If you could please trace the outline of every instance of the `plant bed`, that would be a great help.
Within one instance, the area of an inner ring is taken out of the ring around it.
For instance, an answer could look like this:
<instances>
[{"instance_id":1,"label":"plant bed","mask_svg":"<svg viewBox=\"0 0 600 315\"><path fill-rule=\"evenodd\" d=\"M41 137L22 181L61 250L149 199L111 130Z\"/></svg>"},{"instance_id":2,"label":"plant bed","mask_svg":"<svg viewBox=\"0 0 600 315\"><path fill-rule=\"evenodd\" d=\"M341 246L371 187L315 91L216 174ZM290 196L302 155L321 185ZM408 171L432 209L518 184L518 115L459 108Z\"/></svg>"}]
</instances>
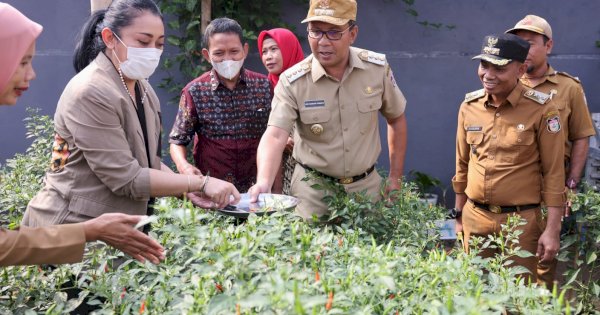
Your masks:
<instances>
[{"instance_id":1,"label":"plant bed","mask_svg":"<svg viewBox=\"0 0 600 315\"><path fill-rule=\"evenodd\" d=\"M99 313L200 314L302 314L341 313L345 314L452 313L468 309L480 313L495 313L505 310L518 313L560 314L565 308L548 291L514 282L511 273L483 272L487 262L458 250L448 254L442 249L428 248L432 243L416 234L409 238L378 244L372 236L359 229L349 229L338 226L308 224L290 213L279 213L262 217L251 215L245 223L235 226L232 220L209 211L198 210L177 200L164 199L158 204L159 221L154 224L152 235L168 248L167 261L157 266L129 260L115 269L111 268L111 260L121 255L106 247L90 250L84 263L60 267L50 272L33 267L13 267L3 269L0 275L4 282L0 310L18 313L30 308L40 312L59 313L77 305L80 300L66 300L66 295L55 289L73 276L83 293L89 297L89 302L103 308Z\"/></svg>"},{"instance_id":2,"label":"plant bed","mask_svg":"<svg viewBox=\"0 0 600 315\"><path fill-rule=\"evenodd\" d=\"M475 313L480 314L571 314L578 308L587 311L594 310L596 284L577 277L568 283L574 291L588 294L568 301L564 290L550 291L525 284L514 276L518 270L506 268L508 256L483 259L463 252L460 248L446 249L435 232L435 221L445 217L444 209L422 204L407 183L388 200L372 203L362 194L346 194L341 187L327 181L315 188L331 191L326 200L332 211L329 221L324 223L305 222L291 212L277 212L269 216L250 215L244 222L211 211L195 208L189 202L171 198L160 199L157 203L157 222L153 223L151 235L167 248L166 260L159 265L140 264L105 246L89 246L82 263L60 266L52 270L33 266L0 268L0 314L62 314L72 311L83 303L98 309L97 314L429 314ZM22 173L46 169L46 150L30 150L21 159L29 168L3 168L2 173L8 179L27 178L21 185L34 192L39 188L42 175L21 178ZM3 203L14 208L11 222L16 223L27 199L4 197ZM6 190L14 181L2 181L2 191L10 197ZM66 290L70 285L78 295L69 297ZM589 196L586 200L593 205L600 196ZM112 262L125 259L119 266Z\"/></svg>"}]
</instances>

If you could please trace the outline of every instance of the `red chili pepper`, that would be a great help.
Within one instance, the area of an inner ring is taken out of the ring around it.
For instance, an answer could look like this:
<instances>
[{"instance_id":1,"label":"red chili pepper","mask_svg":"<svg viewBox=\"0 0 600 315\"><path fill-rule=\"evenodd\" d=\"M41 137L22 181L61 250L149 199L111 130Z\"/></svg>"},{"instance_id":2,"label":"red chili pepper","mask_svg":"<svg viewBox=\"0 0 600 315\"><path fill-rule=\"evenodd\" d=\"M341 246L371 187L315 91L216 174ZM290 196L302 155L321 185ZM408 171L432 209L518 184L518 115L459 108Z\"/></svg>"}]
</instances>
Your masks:
<instances>
[{"instance_id":1,"label":"red chili pepper","mask_svg":"<svg viewBox=\"0 0 600 315\"><path fill-rule=\"evenodd\" d=\"M143 314L145 311L145 301L146 300L142 301L142 303L139 309L139 314Z\"/></svg>"},{"instance_id":2,"label":"red chili pepper","mask_svg":"<svg viewBox=\"0 0 600 315\"><path fill-rule=\"evenodd\" d=\"M395 298L395 294L393 293L392 293L387 297L390 299L394 299Z\"/></svg>"},{"instance_id":3,"label":"red chili pepper","mask_svg":"<svg viewBox=\"0 0 600 315\"><path fill-rule=\"evenodd\" d=\"M240 315L241 313L240 307L239 303L237 304L236 305L236 315Z\"/></svg>"},{"instance_id":4,"label":"red chili pepper","mask_svg":"<svg viewBox=\"0 0 600 315\"><path fill-rule=\"evenodd\" d=\"M120 299L123 299L125 296L126 292L126 288L123 288L122 292L120 296Z\"/></svg>"},{"instance_id":5,"label":"red chili pepper","mask_svg":"<svg viewBox=\"0 0 600 315\"><path fill-rule=\"evenodd\" d=\"M339 238L338 241L338 246L341 247L342 247L343 243L343 239L341 238Z\"/></svg>"},{"instance_id":6,"label":"red chili pepper","mask_svg":"<svg viewBox=\"0 0 600 315\"><path fill-rule=\"evenodd\" d=\"M218 291L222 293L223 292L223 288L220 283L215 282L215 286Z\"/></svg>"},{"instance_id":7,"label":"red chili pepper","mask_svg":"<svg viewBox=\"0 0 600 315\"><path fill-rule=\"evenodd\" d=\"M315 274L315 282L319 282L320 280L320 275L318 271L318 269Z\"/></svg>"},{"instance_id":8,"label":"red chili pepper","mask_svg":"<svg viewBox=\"0 0 600 315\"><path fill-rule=\"evenodd\" d=\"M334 295L333 291L330 291L328 295L328 298L325 307L328 312L332 307Z\"/></svg>"},{"instance_id":9,"label":"red chili pepper","mask_svg":"<svg viewBox=\"0 0 600 315\"><path fill-rule=\"evenodd\" d=\"M105 273L108 273L110 270L107 264L105 264L104 269Z\"/></svg>"}]
</instances>

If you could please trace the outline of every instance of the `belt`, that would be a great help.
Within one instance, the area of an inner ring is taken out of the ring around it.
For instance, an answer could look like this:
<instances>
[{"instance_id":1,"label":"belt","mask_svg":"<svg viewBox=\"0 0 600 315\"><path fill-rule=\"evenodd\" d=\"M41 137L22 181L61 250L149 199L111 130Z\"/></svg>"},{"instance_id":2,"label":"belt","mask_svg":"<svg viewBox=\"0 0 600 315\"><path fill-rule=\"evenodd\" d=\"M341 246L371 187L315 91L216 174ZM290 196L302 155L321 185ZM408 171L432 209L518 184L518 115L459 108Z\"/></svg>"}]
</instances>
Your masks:
<instances>
[{"instance_id":1,"label":"belt","mask_svg":"<svg viewBox=\"0 0 600 315\"><path fill-rule=\"evenodd\" d=\"M341 184L350 184L354 182L356 182L368 176L375 169L375 165L372 166L364 172L358 175L352 177L342 178L337 178L327 175L301 163L297 163L301 166L306 170L309 171L314 172L325 178L329 179Z\"/></svg>"},{"instance_id":2,"label":"belt","mask_svg":"<svg viewBox=\"0 0 600 315\"><path fill-rule=\"evenodd\" d=\"M540 207L540 204L533 204L514 206L503 206L483 204L469 199L476 207L494 213L498 214L505 213L509 213L513 212L526 210Z\"/></svg>"}]
</instances>

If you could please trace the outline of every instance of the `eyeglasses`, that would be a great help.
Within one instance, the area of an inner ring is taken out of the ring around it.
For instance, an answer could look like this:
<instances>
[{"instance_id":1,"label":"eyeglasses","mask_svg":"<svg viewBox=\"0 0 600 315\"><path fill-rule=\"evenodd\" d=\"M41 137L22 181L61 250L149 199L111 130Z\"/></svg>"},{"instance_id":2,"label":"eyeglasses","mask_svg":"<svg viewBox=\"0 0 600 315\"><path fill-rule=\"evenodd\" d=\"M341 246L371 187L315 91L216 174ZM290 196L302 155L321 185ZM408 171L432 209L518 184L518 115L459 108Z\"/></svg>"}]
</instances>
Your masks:
<instances>
[{"instance_id":1,"label":"eyeglasses","mask_svg":"<svg viewBox=\"0 0 600 315\"><path fill-rule=\"evenodd\" d=\"M318 30L312 30L308 29L308 35L310 38L317 39L321 39L324 35L330 40L340 40L345 32L352 28L355 24L351 24L346 29L341 31L335 30L324 31Z\"/></svg>"}]
</instances>

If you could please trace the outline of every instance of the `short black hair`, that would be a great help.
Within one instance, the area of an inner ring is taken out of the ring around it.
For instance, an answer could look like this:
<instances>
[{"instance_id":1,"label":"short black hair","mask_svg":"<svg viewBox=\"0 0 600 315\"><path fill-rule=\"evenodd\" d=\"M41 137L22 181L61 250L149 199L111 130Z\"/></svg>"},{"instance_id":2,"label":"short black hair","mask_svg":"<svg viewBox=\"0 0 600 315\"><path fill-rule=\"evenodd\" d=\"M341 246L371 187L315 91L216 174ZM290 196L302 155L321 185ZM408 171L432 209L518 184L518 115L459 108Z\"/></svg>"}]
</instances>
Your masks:
<instances>
[{"instance_id":1,"label":"short black hair","mask_svg":"<svg viewBox=\"0 0 600 315\"><path fill-rule=\"evenodd\" d=\"M106 27L119 36L121 35L121 29L126 27L132 24L134 19L142 15L147 11L163 19L160 10L153 0L114 0L107 9L99 10L95 11L87 20L78 36L77 42L73 59L73 65L77 73L81 71L97 57L99 53L105 50L106 46L103 41L101 35L102 29Z\"/></svg>"},{"instance_id":2,"label":"short black hair","mask_svg":"<svg viewBox=\"0 0 600 315\"><path fill-rule=\"evenodd\" d=\"M550 40L548 36L544 35L542 35L543 37L543 43L544 45Z\"/></svg>"},{"instance_id":3,"label":"short black hair","mask_svg":"<svg viewBox=\"0 0 600 315\"><path fill-rule=\"evenodd\" d=\"M348 24L346 25L348 25L348 29L351 30L357 25L355 20L349 20Z\"/></svg>"},{"instance_id":4,"label":"short black hair","mask_svg":"<svg viewBox=\"0 0 600 315\"><path fill-rule=\"evenodd\" d=\"M238 35L241 43L244 44L243 33L242 29L239 23L232 19L226 17L222 17L213 20L207 27L204 33L202 41L203 41L203 47L209 49L209 41L212 36L219 33L230 33Z\"/></svg>"}]
</instances>

